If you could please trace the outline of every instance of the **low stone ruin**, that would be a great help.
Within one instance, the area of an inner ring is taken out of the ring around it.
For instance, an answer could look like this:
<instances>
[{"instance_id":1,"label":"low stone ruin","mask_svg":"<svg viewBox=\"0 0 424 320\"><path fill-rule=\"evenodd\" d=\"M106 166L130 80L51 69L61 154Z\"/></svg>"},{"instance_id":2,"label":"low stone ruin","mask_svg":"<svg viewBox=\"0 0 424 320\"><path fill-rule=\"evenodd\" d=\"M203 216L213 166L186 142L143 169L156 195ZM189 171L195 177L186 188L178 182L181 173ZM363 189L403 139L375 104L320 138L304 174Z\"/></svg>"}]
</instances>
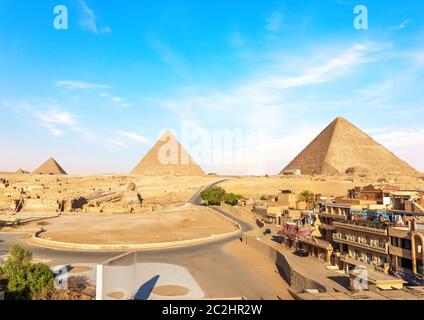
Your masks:
<instances>
[{"instance_id":1,"label":"low stone ruin","mask_svg":"<svg viewBox=\"0 0 424 320\"><path fill-rule=\"evenodd\" d=\"M76 198L71 201L72 206L71 211L87 213L131 213L142 209L143 199L139 193L135 184L131 183L127 186L125 191L106 191L108 192L99 191L88 196L83 196Z\"/></svg>"},{"instance_id":2,"label":"low stone ruin","mask_svg":"<svg viewBox=\"0 0 424 320\"><path fill-rule=\"evenodd\" d=\"M1 178L0 179L0 189L5 189L9 187L9 181L5 179Z\"/></svg>"}]
</instances>

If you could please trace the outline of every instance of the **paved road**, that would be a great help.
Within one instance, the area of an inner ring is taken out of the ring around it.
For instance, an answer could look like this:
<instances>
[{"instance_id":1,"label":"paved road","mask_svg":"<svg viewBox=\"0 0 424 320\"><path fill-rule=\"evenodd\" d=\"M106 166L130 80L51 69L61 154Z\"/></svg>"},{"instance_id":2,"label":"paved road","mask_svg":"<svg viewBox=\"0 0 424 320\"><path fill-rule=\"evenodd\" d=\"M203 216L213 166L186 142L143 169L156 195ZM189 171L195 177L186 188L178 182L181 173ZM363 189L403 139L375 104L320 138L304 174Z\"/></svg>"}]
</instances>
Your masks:
<instances>
[{"instance_id":1,"label":"paved road","mask_svg":"<svg viewBox=\"0 0 424 320\"><path fill-rule=\"evenodd\" d=\"M223 210L218 207L213 207L211 208L223 215L232 219L238 223L240 225L242 232L253 230L253 226L248 223L247 223L240 219L229 214ZM191 204L198 205L202 205L201 192L206 188L215 186L229 179L224 179L219 181L218 181L207 186L200 188L196 193L189 201Z\"/></svg>"},{"instance_id":2,"label":"paved road","mask_svg":"<svg viewBox=\"0 0 424 320\"><path fill-rule=\"evenodd\" d=\"M138 252L137 261L147 263L166 263L180 265L187 268L205 293L207 298L244 297L255 299L272 296L274 292L270 292L271 283L266 283L260 275L254 274L241 262L223 251L224 246L234 241L240 241L238 236L232 238L190 247ZM46 261L52 265L91 263L100 263L121 254L123 252L80 252L55 250L33 246L25 242L23 234L0 233L0 256L7 253L11 245L18 243L33 250L34 258ZM239 223L243 231L251 230L252 226L232 216L219 208L213 208L218 212L235 220ZM191 198L190 203L197 205L201 203L200 190Z\"/></svg>"}]
</instances>

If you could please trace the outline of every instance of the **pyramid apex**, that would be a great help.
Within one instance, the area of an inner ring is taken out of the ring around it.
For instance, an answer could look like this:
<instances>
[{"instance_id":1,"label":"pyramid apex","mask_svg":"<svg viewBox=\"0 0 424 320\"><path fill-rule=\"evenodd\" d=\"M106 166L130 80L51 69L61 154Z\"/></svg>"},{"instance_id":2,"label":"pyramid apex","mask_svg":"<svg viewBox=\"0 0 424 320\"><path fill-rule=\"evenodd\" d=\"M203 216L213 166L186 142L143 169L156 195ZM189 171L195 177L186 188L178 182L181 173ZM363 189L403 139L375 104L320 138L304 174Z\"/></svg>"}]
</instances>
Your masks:
<instances>
[{"instance_id":1,"label":"pyramid apex","mask_svg":"<svg viewBox=\"0 0 424 320\"><path fill-rule=\"evenodd\" d=\"M341 122L349 122L347 119L341 116L340 116L334 119L336 120L332 121L336 123Z\"/></svg>"},{"instance_id":2,"label":"pyramid apex","mask_svg":"<svg viewBox=\"0 0 424 320\"><path fill-rule=\"evenodd\" d=\"M163 140L169 137L174 138L175 138L175 136L172 132L171 130L166 130L162 135L160 139L158 140Z\"/></svg>"}]
</instances>

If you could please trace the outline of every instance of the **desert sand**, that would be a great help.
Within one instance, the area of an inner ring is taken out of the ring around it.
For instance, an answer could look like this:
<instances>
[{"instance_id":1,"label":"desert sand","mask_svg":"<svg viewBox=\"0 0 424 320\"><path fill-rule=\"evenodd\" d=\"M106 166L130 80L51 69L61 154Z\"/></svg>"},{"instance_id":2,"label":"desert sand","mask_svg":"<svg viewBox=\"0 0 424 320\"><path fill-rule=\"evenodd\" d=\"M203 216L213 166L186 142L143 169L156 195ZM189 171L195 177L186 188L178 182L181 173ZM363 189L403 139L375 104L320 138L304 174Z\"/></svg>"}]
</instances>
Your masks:
<instances>
[{"instance_id":1,"label":"desert sand","mask_svg":"<svg viewBox=\"0 0 424 320\"><path fill-rule=\"evenodd\" d=\"M195 208L188 205L154 213L119 215L65 215L48 221L43 227L47 231L40 235L41 238L55 241L82 244L139 244L158 243L196 239L236 231L236 227L209 208ZM23 232L32 233L40 230L39 223L33 222L14 229L15 232Z\"/></svg>"}]
</instances>

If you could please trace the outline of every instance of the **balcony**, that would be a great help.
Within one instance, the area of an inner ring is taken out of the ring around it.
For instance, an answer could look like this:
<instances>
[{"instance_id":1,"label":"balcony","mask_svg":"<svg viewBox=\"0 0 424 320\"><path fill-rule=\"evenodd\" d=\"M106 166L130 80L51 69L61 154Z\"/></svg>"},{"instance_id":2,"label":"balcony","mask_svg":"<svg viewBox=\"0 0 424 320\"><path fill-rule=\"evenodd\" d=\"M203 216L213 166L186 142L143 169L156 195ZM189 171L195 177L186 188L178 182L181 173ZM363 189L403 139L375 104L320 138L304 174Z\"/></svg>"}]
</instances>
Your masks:
<instances>
[{"instance_id":1,"label":"balcony","mask_svg":"<svg viewBox=\"0 0 424 320\"><path fill-rule=\"evenodd\" d=\"M347 216L343 214L330 213L326 212L320 212L318 214L320 218L330 218L334 220L346 220Z\"/></svg>"},{"instance_id":2,"label":"balcony","mask_svg":"<svg viewBox=\"0 0 424 320\"><path fill-rule=\"evenodd\" d=\"M334 235L333 233L333 240L336 242L354 246L360 248L366 249L372 251L384 254L388 254L388 252L389 246L387 242L384 247L370 244L370 243L361 242L357 241L344 237L340 234L335 233Z\"/></svg>"},{"instance_id":3,"label":"balcony","mask_svg":"<svg viewBox=\"0 0 424 320\"><path fill-rule=\"evenodd\" d=\"M335 231L336 229L337 228L333 225L329 225L329 224L322 223L320 227L321 228L325 230Z\"/></svg>"},{"instance_id":4,"label":"balcony","mask_svg":"<svg viewBox=\"0 0 424 320\"><path fill-rule=\"evenodd\" d=\"M396 247L391 245L389 248L389 254L395 256L402 257L407 259L412 260L412 251L409 249L402 248Z\"/></svg>"},{"instance_id":5,"label":"balcony","mask_svg":"<svg viewBox=\"0 0 424 320\"><path fill-rule=\"evenodd\" d=\"M387 236L388 234L388 226L384 224L368 222L360 222L346 221L344 222L333 222L333 225L339 228L342 228L351 230L364 232Z\"/></svg>"},{"instance_id":6,"label":"balcony","mask_svg":"<svg viewBox=\"0 0 424 320\"><path fill-rule=\"evenodd\" d=\"M381 269L384 268L384 265L379 265L375 262L373 261L369 261L369 260L365 258L361 258L345 254L340 257L340 261L353 265L358 266L365 267L369 270L377 269Z\"/></svg>"}]
</instances>

